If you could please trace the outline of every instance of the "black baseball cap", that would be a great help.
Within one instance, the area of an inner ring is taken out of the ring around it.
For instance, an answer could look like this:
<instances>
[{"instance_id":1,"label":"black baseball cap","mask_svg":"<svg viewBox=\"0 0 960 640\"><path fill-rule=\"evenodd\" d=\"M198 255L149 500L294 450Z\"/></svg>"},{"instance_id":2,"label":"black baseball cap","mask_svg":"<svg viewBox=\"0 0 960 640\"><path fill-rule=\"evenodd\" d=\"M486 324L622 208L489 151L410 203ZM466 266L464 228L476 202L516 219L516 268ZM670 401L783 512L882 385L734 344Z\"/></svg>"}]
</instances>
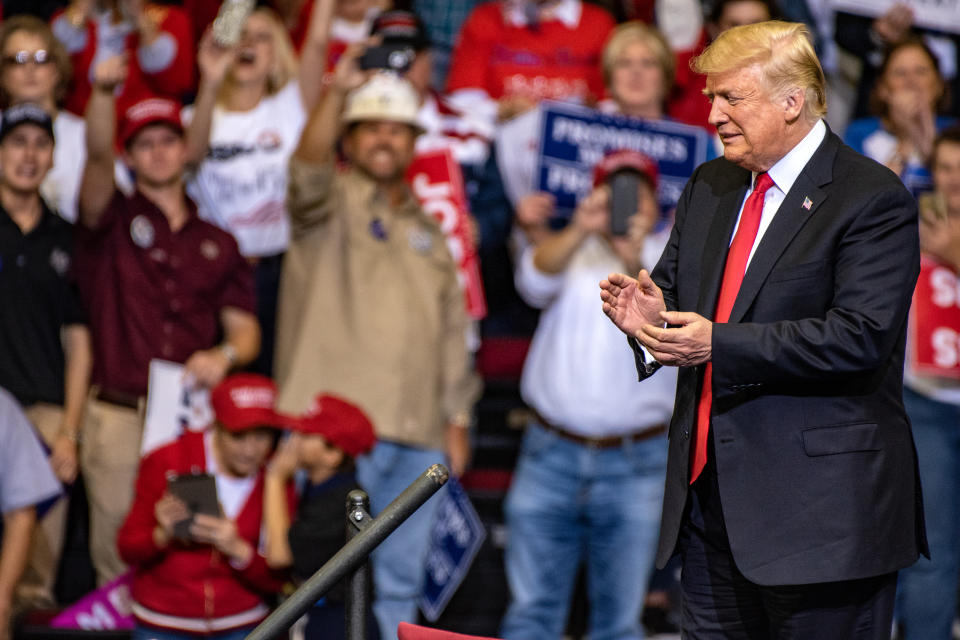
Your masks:
<instances>
[{"instance_id":1,"label":"black baseball cap","mask_svg":"<svg viewBox=\"0 0 960 640\"><path fill-rule=\"evenodd\" d=\"M8 134L21 125L26 124L32 124L41 128L53 139L54 135L52 118L42 107L34 103L21 103L10 107L3 111L0 126L0 142L4 141Z\"/></svg>"},{"instance_id":2,"label":"black baseball cap","mask_svg":"<svg viewBox=\"0 0 960 640\"><path fill-rule=\"evenodd\" d=\"M420 18L413 12L402 10L389 10L379 14L372 23L370 35L379 36L385 44L398 44L410 46L417 52L430 48L431 43L424 24Z\"/></svg>"}]
</instances>

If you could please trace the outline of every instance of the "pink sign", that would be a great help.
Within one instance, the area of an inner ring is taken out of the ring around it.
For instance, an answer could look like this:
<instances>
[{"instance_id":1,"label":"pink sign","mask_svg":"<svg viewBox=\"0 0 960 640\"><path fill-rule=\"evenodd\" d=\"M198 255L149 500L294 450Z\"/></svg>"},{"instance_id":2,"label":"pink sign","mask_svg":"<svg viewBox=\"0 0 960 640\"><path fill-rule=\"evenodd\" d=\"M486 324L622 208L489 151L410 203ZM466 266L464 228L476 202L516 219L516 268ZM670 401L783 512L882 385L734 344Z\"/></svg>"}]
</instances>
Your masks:
<instances>
[{"instance_id":1,"label":"pink sign","mask_svg":"<svg viewBox=\"0 0 960 640\"><path fill-rule=\"evenodd\" d=\"M132 599L130 589L132 581L132 572L127 572L104 586L91 592L63 611L51 621L51 627L91 630L132 630L135 624L132 612Z\"/></svg>"}]
</instances>

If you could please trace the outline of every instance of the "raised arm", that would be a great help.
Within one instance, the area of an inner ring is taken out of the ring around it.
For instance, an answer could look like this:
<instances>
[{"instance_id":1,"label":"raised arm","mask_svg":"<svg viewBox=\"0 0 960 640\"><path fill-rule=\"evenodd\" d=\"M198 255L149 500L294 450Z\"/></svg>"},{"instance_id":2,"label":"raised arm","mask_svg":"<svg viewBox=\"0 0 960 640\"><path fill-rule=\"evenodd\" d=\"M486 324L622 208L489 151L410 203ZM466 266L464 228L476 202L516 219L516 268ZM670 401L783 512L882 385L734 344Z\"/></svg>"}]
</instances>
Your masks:
<instances>
[{"instance_id":1,"label":"raised arm","mask_svg":"<svg viewBox=\"0 0 960 640\"><path fill-rule=\"evenodd\" d=\"M564 271L578 248L587 237L595 233L603 233L609 226L609 189L605 187L595 189L579 203L569 224L562 230L546 235L537 246L533 257L534 263L538 270L550 274L556 274Z\"/></svg>"},{"instance_id":2,"label":"raised arm","mask_svg":"<svg viewBox=\"0 0 960 640\"><path fill-rule=\"evenodd\" d=\"M294 559L288 537L291 523L288 500L288 487L297 467L300 443L300 434L290 433L278 446L267 467L264 479L264 499L263 516L266 535L265 540L264 556L267 566L273 569L282 569L292 566Z\"/></svg>"},{"instance_id":3,"label":"raised arm","mask_svg":"<svg viewBox=\"0 0 960 640\"><path fill-rule=\"evenodd\" d=\"M193 169L202 162L207 153L212 124L212 118L218 95L228 71L235 58L236 47L225 48L219 45L212 36L212 30L208 29L200 43L197 56L197 62L200 73L200 79L197 97L194 103L192 118L185 134L185 139L187 150L187 167Z\"/></svg>"},{"instance_id":4,"label":"raised arm","mask_svg":"<svg viewBox=\"0 0 960 640\"><path fill-rule=\"evenodd\" d=\"M96 67L92 91L85 114L87 160L84 168L79 198L79 222L87 228L96 228L103 213L113 196L115 189L114 180L116 121L116 112L114 92L117 86L125 80L128 70L128 61L125 54L106 59Z\"/></svg>"},{"instance_id":5,"label":"raised arm","mask_svg":"<svg viewBox=\"0 0 960 640\"><path fill-rule=\"evenodd\" d=\"M312 111L316 105L322 91L325 74L322 72L327 68L328 48L330 39L329 34L336 2L332 0L316 0L311 14L306 39L300 53L298 83L304 107L307 112Z\"/></svg>"},{"instance_id":6,"label":"raised arm","mask_svg":"<svg viewBox=\"0 0 960 640\"><path fill-rule=\"evenodd\" d=\"M348 93L363 84L369 75L359 68L358 59L366 49L368 43L355 43L347 48L335 67L332 81L317 105L312 111L294 155L299 160L312 164L328 164L333 161L335 148L340 131L340 116Z\"/></svg>"}]
</instances>

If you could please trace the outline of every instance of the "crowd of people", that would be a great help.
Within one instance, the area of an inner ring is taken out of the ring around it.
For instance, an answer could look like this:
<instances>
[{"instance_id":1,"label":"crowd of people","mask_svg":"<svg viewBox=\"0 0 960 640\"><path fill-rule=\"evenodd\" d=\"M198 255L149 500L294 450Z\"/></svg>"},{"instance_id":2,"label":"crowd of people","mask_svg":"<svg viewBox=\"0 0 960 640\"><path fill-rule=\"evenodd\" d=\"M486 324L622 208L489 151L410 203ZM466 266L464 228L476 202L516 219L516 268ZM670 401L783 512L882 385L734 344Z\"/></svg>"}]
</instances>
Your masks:
<instances>
[{"instance_id":1,"label":"crowd of people","mask_svg":"<svg viewBox=\"0 0 960 640\"><path fill-rule=\"evenodd\" d=\"M641 608L671 606L654 574L671 421L695 399L673 367L637 384L643 357L601 313L597 284L609 274L652 271L668 244L678 199L653 150L605 149L570 213L538 177L539 139L516 141L513 133L545 104L576 104L599 117L704 138L706 161L725 154L709 72L699 73L710 44L734 27L773 20L803 22L826 74L816 135L843 142L896 174L919 205L920 281L909 322L903 396L913 430L930 553L899 576L897 620L904 640L951 638L960 570L960 491L955 490L960 449L960 355L949 309L960 304L960 128L955 125L960 84L960 35L918 27L910 6L898 4L874 17L835 12L824 3L763 0L271 0L242 16L234 42L219 35L219 0L63 0L26 10L5 3L0 33L0 443L0 505L4 514L0 577L0 640L20 612L53 607L72 487L81 475L89 508L90 558L100 587L131 571L135 638L242 638L267 615L285 585L301 583L344 543L343 506L347 492L362 486L376 515L429 465L444 461L456 477L468 472L480 380L476 352L490 336L518 333L531 341L519 385L529 416L505 506L505 567L511 602L499 629L504 638L560 638L579 570L586 576L590 638L642 638ZM373 636L393 639L400 621L416 621L436 497L373 552ZM155 359L182 364L185 387L210 390L213 422L143 456L145 413ZM334 592L310 612L306 638L342 637L342 594ZM215 485L218 509L192 511L173 480L192 477ZM412 178L412 168L440 157L442 173ZM471 259L479 260L479 285L471 289Z\"/></svg>"}]
</instances>

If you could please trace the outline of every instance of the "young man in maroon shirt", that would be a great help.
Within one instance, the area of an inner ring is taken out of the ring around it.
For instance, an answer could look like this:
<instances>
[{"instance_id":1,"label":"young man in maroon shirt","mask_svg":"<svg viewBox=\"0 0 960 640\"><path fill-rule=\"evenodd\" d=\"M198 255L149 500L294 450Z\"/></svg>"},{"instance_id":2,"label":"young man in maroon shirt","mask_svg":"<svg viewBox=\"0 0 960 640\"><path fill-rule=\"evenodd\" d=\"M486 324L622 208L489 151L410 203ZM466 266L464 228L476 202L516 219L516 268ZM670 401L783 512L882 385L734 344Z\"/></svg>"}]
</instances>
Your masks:
<instances>
[{"instance_id":1,"label":"young man in maroon shirt","mask_svg":"<svg viewBox=\"0 0 960 640\"><path fill-rule=\"evenodd\" d=\"M87 412L81 464L91 508L91 556L101 585L125 569L116 551L115 535L130 505L140 449L142 417L150 360L161 359L184 363L187 378L204 387L216 386L232 368L251 362L259 352L260 330L255 316L252 274L231 235L197 218L195 205L185 194L183 180L185 148L177 103L157 97L133 105L121 115L119 141L123 147L123 158L134 174L135 190L128 196L119 191L114 182L116 118L114 91L128 73L125 58L108 58L96 68L93 91L87 109L87 158L80 193L76 267L81 293L88 310L94 350L93 387Z\"/></svg>"}]
</instances>

